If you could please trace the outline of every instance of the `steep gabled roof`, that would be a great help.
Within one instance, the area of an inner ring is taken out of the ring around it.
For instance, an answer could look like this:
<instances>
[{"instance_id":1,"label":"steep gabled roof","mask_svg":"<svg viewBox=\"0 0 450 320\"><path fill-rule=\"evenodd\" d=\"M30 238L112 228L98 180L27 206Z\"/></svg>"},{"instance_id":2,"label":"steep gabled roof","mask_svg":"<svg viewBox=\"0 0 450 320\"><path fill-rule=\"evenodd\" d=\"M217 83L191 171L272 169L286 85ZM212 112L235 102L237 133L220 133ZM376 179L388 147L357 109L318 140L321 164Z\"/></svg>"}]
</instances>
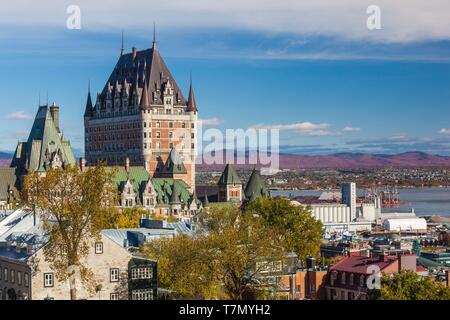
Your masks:
<instances>
[{"instance_id":1,"label":"steep gabled roof","mask_svg":"<svg viewBox=\"0 0 450 320\"><path fill-rule=\"evenodd\" d=\"M259 197L263 197L267 196L267 190L265 187L264 182L260 174L259 170L254 169L249 179L244 191L246 199L254 199Z\"/></svg>"},{"instance_id":2,"label":"steep gabled roof","mask_svg":"<svg viewBox=\"0 0 450 320\"><path fill-rule=\"evenodd\" d=\"M218 182L219 185L230 185L241 184L241 182L234 168L231 164L227 164Z\"/></svg>"},{"instance_id":3,"label":"steep gabled roof","mask_svg":"<svg viewBox=\"0 0 450 320\"><path fill-rule=\"evenodd\" d=\"M120 87L124 80L137 86L138 93L140 95L145 85L148 91L148 95L152 104L163 104L161 93L165 83L169 80L172 86L176 98L174 102L175 105L186 105L186 101L176 82L160 54L155 44L152 48L135 52L135 57L133 57L133 52L121 55L115 67L102 91L102 96L105 96L109 89L109 84L114 85L118 83ZM152 97L156 96L156 103Z\"/></svg>"},{"instance_id":4,"label":"steep gabled roof","mask_svg":"<svg viewBox=\"0 0 450 320\"><path fill-rule=\"evenodd\" d=\"M27 143L19 143L16 150L10 167L16 167L18 170L17 174L22 174L27 171L45 171L52 157L57 154L61 159L63 165L75 164L76 160L69 141L64 139L58 130L49 109L47 105L39 107L38 111L28 138Z\"/></svg>"},{"instance_id":5,"label":"steep gabled roof","mask_svg":"<svg viewBox=\"0 0 450 320\"><path fill-rule=\"evenodd\" d=\"M183 162L177 151L173 148L172 148L170 152L167 160L166 163L163 168L163 173L178 174L184 174L188 173Z\"/></svg>"}]
</instances>

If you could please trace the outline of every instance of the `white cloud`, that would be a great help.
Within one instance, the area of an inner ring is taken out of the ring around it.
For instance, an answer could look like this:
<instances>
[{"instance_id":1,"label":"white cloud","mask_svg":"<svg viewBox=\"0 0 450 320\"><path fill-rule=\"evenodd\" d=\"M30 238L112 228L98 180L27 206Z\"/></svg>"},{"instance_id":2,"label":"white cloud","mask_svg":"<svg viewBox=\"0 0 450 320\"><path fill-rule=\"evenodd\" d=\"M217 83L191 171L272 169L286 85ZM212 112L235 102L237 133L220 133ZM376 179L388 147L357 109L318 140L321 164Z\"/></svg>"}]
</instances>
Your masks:
<instances>
[{"instance_id":1,"label":"white cloud","mask_svg":"<svg viewBox=\"0 0 450 320\"><path fill-rule=\"evenodd\" d=\"M344 127L342 131L345 132L356 132L361 131L361 128L355 127L345 126L347 127Z\"/></svg>"},{"instance_id":2,"label":"white cloud","mask_svg":"<svg viewBox=\"0 0 450 320\"><path fill-rule=\"evenodd\" d=\"M200 119L201 122L204 127L209 126L217 126L221 124L223 122L217 118L210 118L208 119Z\"/></svg>"},{"instance_id":3,"label":"white cloud","mask_svg":"<svg viewBox=\"0 0 450 320\"><path fill-rule=\"evenodd\" d=\"M327 0L304 1L292 0L271 0L267 1L253 0L239 0L215 1L212 5L210 0L171 0L167 1L109 0L107 5L101 1L77 0L76 4L81 8L81 27L91 31L118 29L117 21L120 21L120 28L140 28L148 30L150 38L152 22L156 21L158 27L164 29L197 28L205 29L210 28L243 29L271 34L282 32L297 35L326 35L366 41L397 42L412 42L417 41L450 39L450 20L448 14L450 10L450 2L446 0L377 0L375 4L381 8L381 30L368 30L366 26L367 17L366 8L372 3L359 0L343 0L339 1ZM50 25L65 28L68 15L65 9L74 2L67 0L56 1L52 0L15 0L14 5L3 6L0 15L0 22L7 25ZM52 17L46 20L42 17Z\"/></svg>"},{"instance_id":4,"label":"white cloud","mask_svg":"<svg viewBox=\"0 0 450 320\"><path fill-rule=\"evenodd\" d=\"M443 129L439 130L439 133L442 134L446 135L450 135L450 128L441 128Z\"/></svg>"},{"instance_id":5,"label":"white cloud","mask_svg":"<svg viewBox=\"0 0 450 320\"><path fill-rule=\"evenodd\" d=\"M16 111L18 112L14 112L7 115L6 116L5 118L9 120L28 120L32 119L32 116L23 111Z\"/></svg>"},{"instance_id":6,"label":"white cloud","mask_svg":"<svg viewBox=\"0 0 450 320\"><path fill-rule=\"evenodd\" d=\"M259 124L251 127L254 129L269 129L267 130L276 129L282 131L293 131L303 135L310 136L334 136L341 135L341 133L327 130L330 124L324 123L318 123L318 124L310 122L303 122L301 123L285 124L269 125Z\"/></svg>"}]
</instances>

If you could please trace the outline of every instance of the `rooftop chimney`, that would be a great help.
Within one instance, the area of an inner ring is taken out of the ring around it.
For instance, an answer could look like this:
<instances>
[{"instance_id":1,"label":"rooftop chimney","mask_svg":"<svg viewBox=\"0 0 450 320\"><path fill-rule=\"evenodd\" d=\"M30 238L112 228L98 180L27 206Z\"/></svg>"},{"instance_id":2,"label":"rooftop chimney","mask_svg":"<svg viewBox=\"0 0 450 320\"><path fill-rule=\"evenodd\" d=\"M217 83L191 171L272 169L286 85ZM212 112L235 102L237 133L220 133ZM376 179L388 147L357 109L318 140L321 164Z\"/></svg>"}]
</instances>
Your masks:
<instances>
[{"instance_id":1,"label":"rooftop chimney","mask_svg":"<svg viewBox=\"0 0 450 320\"><path fill-rule=\"evenodd\" d=\"M137 53L136 48L137 47L132 47L132 57L134 61L136 57L136 51Z\"/></svg>"},{"instance_id":2,"label":"rooftop chimney","mask_svg":"<svg viewBox=\"0 0 450 320\"><path fill-rule=\"evenodd\" d=\"M84 173L86 168L86 161L84 157L81 157L79 160L79 164L81 172Z\"/></svg>"},{"instance_id":3,"label":"rooftop chimney","mask_svg":"<svg viewBox=\"0 0 450 320\"><path fill-rule=\"evenodd\" d=\"M59 133L60 130L59 127L59 105L58 107L54 101L52 105L50 108L50 113L54 123Z\"/></svg>"},{"instance_id":4,"label":"rooftop chimney","mask_svg":"<svg viewBox=\"0 0 450 320\"><path fill-rule=\"evenodd\" d=\"M128 174L130 170L130 160L127 156L126 158L125 163L125 169Z\"/></svg>"}]
</instances>

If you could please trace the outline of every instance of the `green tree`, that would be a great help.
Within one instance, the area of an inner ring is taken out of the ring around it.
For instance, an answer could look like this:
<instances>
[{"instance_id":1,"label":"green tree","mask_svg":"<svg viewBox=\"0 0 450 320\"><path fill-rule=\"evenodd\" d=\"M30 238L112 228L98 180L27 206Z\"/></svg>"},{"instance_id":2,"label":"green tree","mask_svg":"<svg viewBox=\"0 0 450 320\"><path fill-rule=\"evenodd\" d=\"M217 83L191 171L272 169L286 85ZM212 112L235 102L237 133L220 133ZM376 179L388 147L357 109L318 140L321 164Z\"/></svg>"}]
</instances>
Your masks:
<instances>
[{"instance_id":1,"label":"green tree","mask_svg":"<svg viewBox=\"0 0 450 320\"><path fill-rule=\"evenodd\" d=\"M381 289L371 291L369 296L374 299L385 300L450 300L450 288L446 287L439 283L428 277L423 277L418 275L412 271L403 271L394 275L383 275L381 282Z\"/></svg>"},{"instance_id":2,"label":"green tree","mask_svg":"<svg viewBox=\"0 0 450 320\"><path fill-rule=\"evenodd\" d=\"M314 218L311 214L310 208L302 206L295 206L291 204L289 200L282 198L259 198L249 204L246 209L247 213L260 215L266 223L276 229L284 247L288 251L294 251L303 262L307 256L313 255L317 257L320 252L320 245L323 232L323 227L322 223Z\"/></svg>"},{"instance_id":3,"label":"green tree","mask_svg":"<svg viewBox=\"0 0 450 320\"><path fill-rule=\"evenodd\" d=\"M43 247L45 260L49 262L59 281L70 280L70 296L72 300L77 300L77 281L81 279L81 284L90 292L94 291L96 285L92 277L92 273L84 259L88 254L93 242L98 241L101 235L101 229L104 218L111 210L109 209L115 204L116 191L113 186L112 179L114 172L108 171L103 165L91 167L82 172L75 166L48 170L45 174L35 172L27 176L24 181L22 198L25 206L30 208L36 207L44 229L49 237L49 242Z\"/></svg>"}]
</instances>

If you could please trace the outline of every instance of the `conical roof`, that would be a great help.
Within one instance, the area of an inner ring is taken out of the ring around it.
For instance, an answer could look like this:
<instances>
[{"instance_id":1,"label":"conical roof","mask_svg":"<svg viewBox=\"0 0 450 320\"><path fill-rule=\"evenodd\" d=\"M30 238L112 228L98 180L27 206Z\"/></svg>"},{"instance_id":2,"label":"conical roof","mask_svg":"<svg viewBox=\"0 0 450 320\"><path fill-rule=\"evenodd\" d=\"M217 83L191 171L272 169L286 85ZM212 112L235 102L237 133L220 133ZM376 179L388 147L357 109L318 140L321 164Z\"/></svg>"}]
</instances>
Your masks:
<instances>
[{"instance_id":1,"label":"conical roof","mask_svg":"<svg viewBox=\"0 0 450 320\"><path fill-rule=\"evenodd\" d=\"M254 169L249 179L244 191L246 199L254 198L267 196L267 191L265 187L264 182L260 174L259 170Z\"/></svg>"},{"instance_id":2,"label":"conical roof","mask_svg":"<svg viewBox=\"0 0 450 320\"><path fill-rule=\"evenodd\" d=\"M198 111L195 99L194 91L191 83L190 85L189 94L188 100L187 107L186 111L189 112L196 112Z\"/></svg>"},{"instance_id":3,"label":"conical roof","mask_svg":"<svg viewBox=\"0 0 450 320\"><path fill-rule=\"evenodd\" d=\"M208 197L206 191L205 191L203 203L203 207L205 207L209 206L209 202Z\"/></svg>"},{"instance_id":4,"label":"conical roof","mask_svg":"<svg viewBox=\"0 0 450 320\"><path fill-rule=\"evenodd\" d=\"M88 93L86 105L84 116L85 117L87 117L92 116L93 112L93 107L91 97L90 91L88 91Z\"/></svg>"},{"instance_id":5,"label":"conical roof","mask_svg":"<svg viewBox=\"0 0 450 320\"><path fill-rule=\"evenodd\" d=\"M218 182L219 185L228 185L232 184L233 185L237 184L241 184L241 182L234 168L231 164L227 164Z\"/></svg>"},{"instance_id":6,"label":"conical roof","mask_svg":"<svg viewBox=\"0 0 450 320\"><path fill-rule=\"evenodd\" d=\"M151 108L149 101L148 94L148 92L146 84L144 84L144 89L143 87L140 103L140 108L141 110L145 110Z\"/></svg>"}]
</instances>

